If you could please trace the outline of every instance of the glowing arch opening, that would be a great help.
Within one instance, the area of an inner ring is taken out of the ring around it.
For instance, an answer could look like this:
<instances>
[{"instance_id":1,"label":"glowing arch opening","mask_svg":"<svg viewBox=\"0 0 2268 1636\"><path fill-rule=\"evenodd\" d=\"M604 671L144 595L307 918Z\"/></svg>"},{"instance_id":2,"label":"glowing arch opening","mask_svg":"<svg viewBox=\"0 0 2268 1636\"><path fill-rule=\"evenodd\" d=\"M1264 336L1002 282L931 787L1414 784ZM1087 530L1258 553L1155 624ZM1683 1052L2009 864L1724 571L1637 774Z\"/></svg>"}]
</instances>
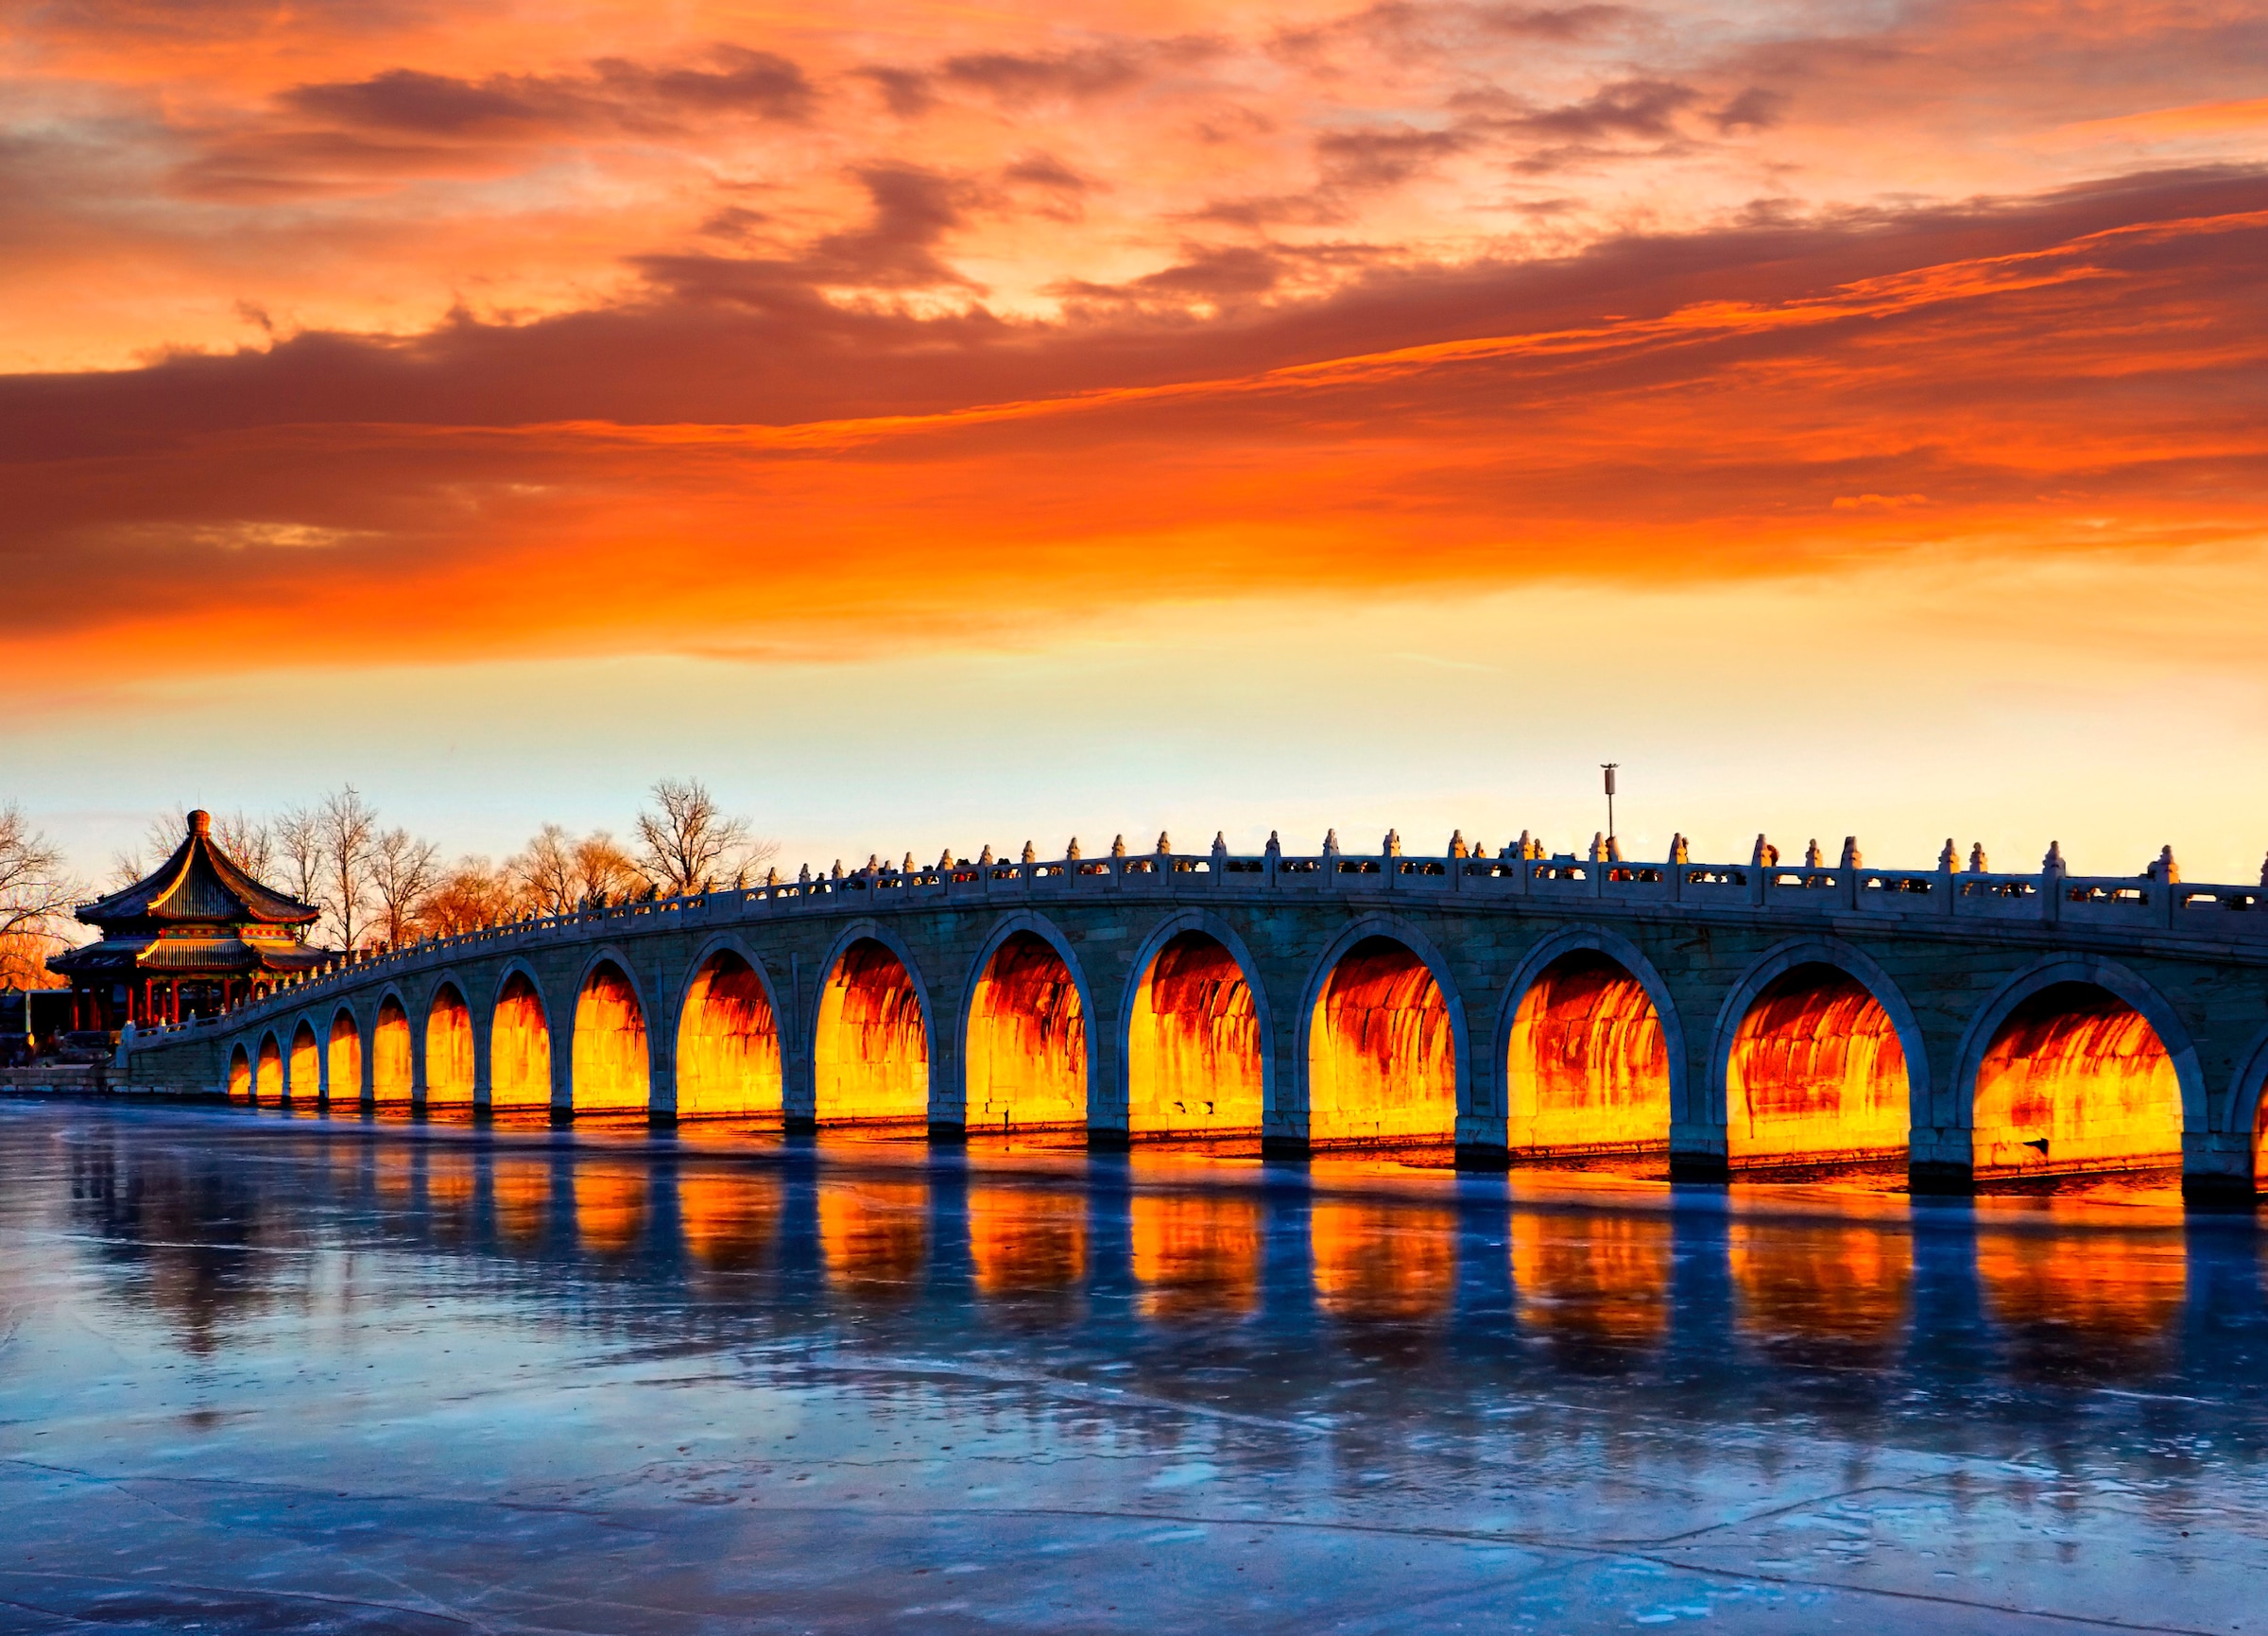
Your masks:
<instances>
[{"instance_id":1,"label":"glowing arch opening","mask_svg":"<svg viewBox=\"0 0 2268 1636\"><path fill-rule=\"evenodd\" d=\"M1506 1063L1508 1145L1516 1151L1633 1150L1667 1147L1671 1115L1669 1061L1661 1018L1641 982L1611 957L1583 949L1553 960L1522 997L1510 1032Z\"/></svg>"},{"instance_id":2,"label":"glowing arch opening","mask_svg":"<svg viewBox=\"0 0 2268 1636\"><path fill-rule=\"evenodd\" d=\"M929 1102L929 1048L925 1018L911 976L898 957L879 941L865 938L852 943L837 962L821 992L814 1051L816 1116L819 1120L840 1122L926 1119Z\"/></svg>"},{"instance_id":3,"label":"glowing arch opening","mask_svg":"<svg viewBox=\"0 0 2268 1636\"><path fill-rule=\"evenodd\" d=\"M541 995L525 973L514 972L498 995L490 1025L490 1103L493 1108L547 1108L552 1098L551 1046L547 1021Z\"/></svg>"},{"instance_id":4,"label":"glowing arch opening","mask_svg":"<svg viewBox=\"0 0 2268 1636\"><path fill-rule=\"evenodd\" d=\"M328 1094L333 1100L358 1101L362 1094L362 1051L360 1032L352 1013L342 1009L334 1018L327 1042L327 1077Z\"/></svg>"},{"instance_id":5,"label":"glowing arch opening","mask_svg":"<svg viewBox=\"0 0 2268 1636\"><path fill-rule=\"evenodd\" d=\"M250 1100L253 1096L252 1070L249 1059L243 1045L237 1045L232 1052L229 1066L227 1094L231 1100Z\"/></svg>"},{"instance_id":6,"label":"glowing arch opening","mask_svg":"<svg viewBox=\"0 0 2268 1636\"><path fill-rule=\"evenodd\" d=\"M2056 983L2025 999L2003 1020L1979 1065L1973 1108L1973 1169L1979 1177L2165 1166L2180 1162L2182 1117L2178 1079L2166 1047L2139 1011L2092 983Z\"/></svg>"},{"instance_id":7,"label":"glowing arch opening","mask_svg":"<svg viewBox=\"0 0 2268 1636\"><path fill-rule=\"evenodd\" d=\"M1775 979L1759 993L1739 1025L1727 1065L1728 1158L1735 1164L1864 1162L1904 1154L1910 1143L1911 1118L1905 1057L1891 1017L1862 983L1837 967L1815 962L1796 967Z\"/></svg>"},{"instance_id":8,"label":"glowing arch opening","mask_svg":"<svg viewBox=\"0 0 2268 1636\"><path fill-rule=\"evenodd\" d=\"M373 1099L380 1102L404 1102L413 1096L413 1042L410 1022L403 1006L390 994L381 1002L373 1032L371 1072Z\"/></svg>"},{"instance_id":9,"label":"glowing arch opening","mask_svg":"<svg viewBox=\"0 0 2268 1636\"><path fill-rule=\"evenodd\" d=\"M970 1127L1074 1127L1087 1122L1087 1033L1082 998L1066 962L1047 940L1029 931L1018 931L1003 940L987 964L971 998L967 1041L968 1102L965 1120Z\"/></svg>"},{"instance_id":10,"label":"glowing arch opening","mask_svg":"<svg viewBox=\"0 0 2268 1636\"><path fill-rule=\"evenodd\" d=\"M644 1111L650 1105L650 1079L647 1032L643 1011L628 977L612 961L601 961L585 980L577 1000L573 1044L573 1105L576 1111Z\"/></svg>"},{"instance_id":11,"label":"glowing arch opening","mask_svg":"<svg viewBox=\"0 0 2268 1636\"><path fill-rule=\"evenodd\" d=\"M269 1034L263 1037L259 1047L254 1077L253 1095L255 1102L270 1102L282 1100L284 1092L283 1056L275 1035Z\"/></svg>"},{"instance_id":12,"label":"glowing arch opening","mask_svg":"<svg viewBox=\"0 0 2268 1636\"><path fill-rule=\"evenodd\" d=\"M428 1103L470 1103L473 1096L474 1072L474 1045L470 1008L454 984L443 984L434 997L426 1027L426 1096Z\"/></svg>"},{"instance_id":13,"label":"glowing arch opening","mask_svg":"<svg viewBox=\"0 0 2268 1636\"><path fill-rule=\"evenodd\" d=\"M681 1117L779 1112L782 1106L782 1070L777 1020L760 974L739 955L724 950L704 962L689 987L680 1016L677 1046L677 1113Z\"/></svg>"},{"instance_id":14,"label":"glowing arch opening","mask_svg":"<svg viewBox=\"0 0 2268 1636\"><path fill-rule=\"evenodd\" d=\"M1310 1028L1310 1142L1340 1145L1452 1140L1455 1128L1456 1096L1452 1028L1445 999L1430 970L1415 952L1389 937L1368 937L1341 957L1316 1004Z\"/></svg>"},{"instance_id":15,"label":"glowing arch opening","mask_svg":"<svg viewBox=\"0 0 2268 1636\"><path fill-rule=\"evenodd\" d=\"M1138 1136L1257 1134L1263 1123L1263 1070L1260 1025L1249 981L1232 953L1217 939L1200 931L1185 931L1166 941L1143 974L1132 1006L1127 1037L1129 1130Z\"/></svg>"},{"instance_id":16,"label":"glowing arch opening","mask_svg":"<svg viewBox=\"0 0 2268 1636\"><path fill-rule=\"evenodd\" d=\"M316 1099L320 1094L322 1055L312 1025L302 1019L297 1025L292 1038L288 1070L284 1082L284 1095L297 1099Z\"/></svg>"}]
</instances>

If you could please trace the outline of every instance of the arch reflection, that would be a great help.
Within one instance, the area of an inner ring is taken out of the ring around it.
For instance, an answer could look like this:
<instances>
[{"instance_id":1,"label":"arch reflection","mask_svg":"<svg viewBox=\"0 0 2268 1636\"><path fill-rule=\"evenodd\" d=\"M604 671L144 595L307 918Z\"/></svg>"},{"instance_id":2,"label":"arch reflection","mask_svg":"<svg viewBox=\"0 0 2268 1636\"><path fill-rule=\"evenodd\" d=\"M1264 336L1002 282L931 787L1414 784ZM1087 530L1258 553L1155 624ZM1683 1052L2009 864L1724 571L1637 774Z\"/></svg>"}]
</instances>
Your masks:
<instances>
[{"instance_id":1,"label":"arch reflection","mask_svg":"<svg viewBox=\"0 0 2268 1636\"><path fill-rule=\"evenodd\" d=\"M1672 1224L1666 1215L1632 1213L1563 1214L1521 1212L1512 1217L1510 1249L1517 1309L1523 1323L1557 1338L1619 1347L1643 1347L1659 1342L1668 1334L1674 1253Z\"/></svg>"},{"instance_id":2,"label":"arch reflection","mask_svg":"<svg viewBox=\"0 0 2268 1636\"><path fill-rule=\"evenodd\" d=\"M698 1262L717 1268L741 1268L767 1263L776 1245L784 1208L784 1185L774 1174L696 1170L679 1176L677 1187L679 1217L686 1251Z\"/></svg>"},{"instance_id":3,"label":"arch reflection","mask_svg":"<svg viewBox=\"0 0 2268 1636\"><path fill-rule=\"evenodd\" d=\"M1457 1220L1454 1211L1409 1205L1318 1202L1310 1211L1313 1278L1319 1306L1334 1317L1357 1323L1418 1323L1435 1321L1447 1315L1453 1303L1457 1264Z\"/></svg>"},{"instance_id":4,"label":"arch reflection","mask_svg":"<svg viewBox=\"0 0 2268 1636\"><path fill-rule=\"evenodd\" d=\"M500 1154L493 1162L490 1177L491 1202L496 1232L502 1239L524 1244L542 1238L551 1197L551 1167L549 1160Z\"/></svg>"},{"instance_id":5,"label":"arch reflection","mask_svg":"<svg viewBox=\"0 0 2268 1636\"><path fill-rule=\"evenodd\" d=\"M821 1249L828 1283L840 1291L866 1299L903 1299L911 1296L924 1276L929 1249L929 1187L926 1180L824 1180L818 1187L817 1207Z\"/></svg>"},{"instance_id":6,"label":"arch reflection","mask_svg":"<svg viewBox=\"0 0 2268 1636\"><path fill-rule=\"evenodd\" d=\"M644 1231L647 1216L650 1175L645 1164L584 1162L576 1166L573 1178L576 1228L578 1242L586 1250L616 1256L635 1249Z\"/></svg>"},{"instance_id":7,"label":"arch reflection","mask_svg":"<svg viewBox=\"0 0 2268 1636\"><path fill-rule=\"evenodd\" d=\"M1088 1226L1085 1197L1073 1193L1011 1186L971 1186L967 1197L968 1223L975 1283L980 1292L988 1296L1057 1291L1081 1284L1088 1271Z\"/></svg>"},{"instance_id":8,"label":"arch reflection","mask_svg":"<svg viewBox=\"0 0 2268 1636\"><path fill-rule=\"evenodd\" d=\"M1879 1352L1896 1344L1903 1335L1910 1306L1914 1254L1910 1232L1861 1225L1749 1219L1734 1221L1729 1233L1729 1268L1736 1298L1736 1326L1766 1344L1819 1344L1846 1350Z\"/></svg>"},{"instance_id":9,"label":"arch reflection","mask_svg":"<svg viewBox=\"0 0 2268 1636\"><path fill-rule=\"evenodd\" d=\"M1134 1277L1141 1287L1136 1309L1146 1318L1166 1323L1245 1317L1258 1310L1263 1250L1262 1210L1257 1200L1230 1193L1135 1193L1130 1205L1131 1259Z\"/></svg>"},{"instance_id":10,"label":"arch reflection","mask_svg":"<svg viewBox=\"0 0 2268 1636\"><path fill-rule=\"evenodd\" d=\"M2000 1326L2019 1373L2045 1378L2116 1379L2149 1375L2166 1361L2187 1294L2187 1249L2183 1231L1986 1230L1978 1232L1975 1266L1987 1311Z\"/></svg>"}]
</instances>

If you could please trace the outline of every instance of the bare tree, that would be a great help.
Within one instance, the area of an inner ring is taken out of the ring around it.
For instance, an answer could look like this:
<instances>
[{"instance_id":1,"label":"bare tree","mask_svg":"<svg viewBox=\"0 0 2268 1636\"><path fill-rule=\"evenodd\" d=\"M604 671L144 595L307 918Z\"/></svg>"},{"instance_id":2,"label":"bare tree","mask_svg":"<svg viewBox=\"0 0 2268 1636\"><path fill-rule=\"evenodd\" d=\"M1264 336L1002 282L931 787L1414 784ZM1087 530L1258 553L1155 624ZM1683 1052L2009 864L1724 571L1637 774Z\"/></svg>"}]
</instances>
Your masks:
<instances>
[{"instance_id":1,"label":"bare tree","mask_svg":"<svg viewBox=\"0 0 2268 1636\"><path fill-rule=\"evenodd\" d=\"M112 853L109 881L112 889L121 890L138 884L179 847L187 834L187 808L178 802L170 811L151 817L139 842Z\"/></svg>"},{"instance_id":2,"label":"bare tree","mask_svg":"<svg viewBox=\"0 0 2268 1636\"><path fill-rule=\"evenodd\" d=\"M369 871L371 890L383 924L385 940L395 947L404 943L439 880L437 851L433 843L414 838L399 827L377 834L370 845Z\"/></svg>"},{"instance_id":3,"label":"bare tree","mask_svg":"<svg viewBox=\"0 0 2268 1636\"><path fill-rule=\"evenodd\" d=\"M325 799L314 816L322 866L319 883L319 901L339 936L341 949L352 950L364 926L364 914L371 898L371 854L376 833L376 813L351 784Z\"/></svg>"},{"instance_id":4,"label":"bare tree","mask_svg":"<svg viewBox=\"0 0 2268 1636\"><path fill-rule=\"evenodd\" d=\"M530 839L525 849L507 861L506 869L513 874L529 906L538 915L558 915L574 908L577 896L577 870L575 843L562 827L555 823L546 824Z\"/></svg>"},{"instance_id":5,"label":"bare tree","mask_svg":"<svg viewBox=\"0 0 2268 1636\"><path fill-rule=\"evenodd\" d=\"M498 924L517 917L522 902L512 871L491 868L486 858L469 855L441 874L421 906L413 929L421 934L447 936Z\"/></svg>"},{"instance_id":6,"label":"bare tree","mask_svg":"<svg viewBox=\"0 0 2268 1636\"><path fill-rule=\"evenodd\" d=\"M575 845L573 856L575 894L573 902L576 904L623 901L644 880L635 860L604 831L595 831Z\"/></svg>"},{"instance_id":7,"label":"bare tree","mask_svg":"<svg viewBox=\"0 0 2268 1636\"><path fill-rule=\"evenodd\" d=\"M637 815L638 865L650 883L665 896L703 889L716 875L736 873L768 859L777 849L770 844L753 841L746 819L724 813L699 780L658 780L650 792L654 806Z\"/></svg>"},{"instance_id":8,"label":"bare tree","mask_svg":"<svg viewBox=\"0 0 2268 1636\"><path fill-rule=\"evenodd\" d=\"M323 885L326 864L319 810L295 806L284 809L273 821L272 829L275 862L284 891L302 904L315 904Z\"/></svg>"},{"instance_id":9,"label":"bare tree","mask_svg":"<svg viewBox=\"0 0 2268 1636\"><path fill-rule=\"evenodd\" d=\"M17 804L0 805L0 935L52 933L55 921L71 909L83 887L66 872L60 851L29 825Z\"/></svg>"},{"instance_id":10,"label":"bare tree","mask_svg":"<svg viewBox=\"0 0 2268 1636\"><path fill-rule=\"evenodd\" d=\"M275 869L277 848L273 827L266 820L252 819L240 810L215 820L213 839L220 851L253 879L266 885Z\"/></svg>"}]
</instances>

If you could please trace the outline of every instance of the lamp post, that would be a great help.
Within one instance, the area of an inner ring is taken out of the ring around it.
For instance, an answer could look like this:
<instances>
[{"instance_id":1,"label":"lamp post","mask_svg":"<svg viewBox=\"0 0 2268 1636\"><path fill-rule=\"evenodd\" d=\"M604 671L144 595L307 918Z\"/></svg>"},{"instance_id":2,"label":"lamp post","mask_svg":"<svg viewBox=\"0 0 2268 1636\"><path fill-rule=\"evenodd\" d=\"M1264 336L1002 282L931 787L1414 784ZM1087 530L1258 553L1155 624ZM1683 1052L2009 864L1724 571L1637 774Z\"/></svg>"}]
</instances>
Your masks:
<instances>
[{"instance_id":1,"label":"lamp post","mask_svg":"<svg viewBox=\"0 0 2268 1636\"><path fill-rule=\"evenodd\" d=\"M1604 789L1607 806L1606 835L1610 844L1616 837L1616 831L1614 814L1614 800L1617 792L1616 772L1619 763L1601 764L1604 777Z\"/></svg>"}]
</instances>

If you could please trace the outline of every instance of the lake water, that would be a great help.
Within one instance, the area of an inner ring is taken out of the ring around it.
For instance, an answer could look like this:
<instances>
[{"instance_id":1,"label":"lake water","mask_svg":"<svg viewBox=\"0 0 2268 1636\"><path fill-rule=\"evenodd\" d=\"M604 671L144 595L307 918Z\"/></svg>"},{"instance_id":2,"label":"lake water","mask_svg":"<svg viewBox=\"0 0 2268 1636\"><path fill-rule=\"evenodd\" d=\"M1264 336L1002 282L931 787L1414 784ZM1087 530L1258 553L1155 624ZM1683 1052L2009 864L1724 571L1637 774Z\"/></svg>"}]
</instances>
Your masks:
<instances>
[{"instance_id":1,"label":"lake water","mask_svg":"<svg viewBox=\"0 0 2268 1636\"><path fill-rule=\"evenodd\" d=\"M2062 1197L1913 1203L1875 1183L1672 1188L1636 1174L1465 1177L1384 1162L1264 1165L1241 1157L786 1139L756 1131L492 1129L262 1112L0 1103L0 1628L365 1632L1618 1630L1683 1625L1770 1632L2268 1629L2268 1318L2253 1218L2190 1214L2160 1186L2103 1187Z\"/></svg>"}]
</instances>

